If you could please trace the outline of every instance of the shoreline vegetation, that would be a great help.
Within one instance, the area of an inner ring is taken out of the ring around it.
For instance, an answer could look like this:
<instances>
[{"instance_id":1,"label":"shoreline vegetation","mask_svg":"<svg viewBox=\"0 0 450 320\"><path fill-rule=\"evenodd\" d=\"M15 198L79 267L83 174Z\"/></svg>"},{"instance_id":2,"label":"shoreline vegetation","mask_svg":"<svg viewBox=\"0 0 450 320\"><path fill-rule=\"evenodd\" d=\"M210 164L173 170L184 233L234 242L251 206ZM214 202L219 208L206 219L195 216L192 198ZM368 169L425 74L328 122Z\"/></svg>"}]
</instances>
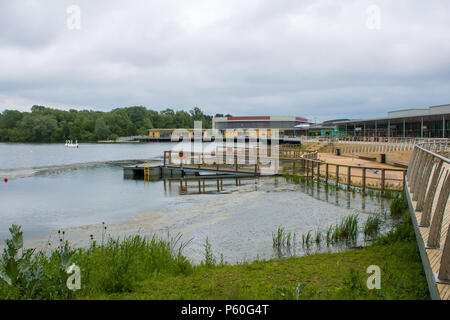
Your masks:
<instances>
[{"instance_id":1,"label":"shoreline vegetation","mask_svg":"<svg viewBox=\"0 0 450 320\"><path fill-rule=\"evenodd\" d=\"M297 257L240 263L233 265L225 263L222 258L215 255L207 238L204 247L204 260L198 265L193 265L183 254L183 250L189 243L180 242L180 235L175 236L144 238L140 236L131 236L124 239L106 239L103 235L100 243L92 239L89 249L72 249L64 237L64 232L60 232L59 247L52 252L35 252L31 249L23 249L23 236L19 226L10 227L11 236L0 260L0 299L236 299L429 299L428 289L405 198L399 196L390 207L401 217L391 231L383 235L374 236L371 244L365 247L336 253L318 253ZM70 291L66 284L69 276L65 270L74 263L81 269L81 290ZM381 270L381 289L369 290L365 283L370 275L365 272L370 265L378 265ZM350 238L354 237L356 218L352 217L339 227L344 234L349 233ZM367 222L363 230L377 230L379 222ZM104 226L104 235L108 227Z\"/></svg>"},{"instance_id":2,"label":"shoreline vegetation","mask_svg":"<svg viewBox=\"0 0 450 320\"><path fill-rule=\"evenodd\" d=\"M157 128L194 128L194 121L202 121L203 128L208 129L212 127L212 115L206 115L197 106L188 112L181 110L175 111L169 108L159 112L142 106L136 106L114 109L108 112L88 110L79 110L71 109L67 111L35 105L31 107L31 112L22 112L15 110L5 110L0 113L0 142L57 142L61 143L67 140L83 142L93 142L109 140L115 140L120 136L148 135L148 129ZM222 113L214 116L224 116Z\"/></svg>"}]
</instances>

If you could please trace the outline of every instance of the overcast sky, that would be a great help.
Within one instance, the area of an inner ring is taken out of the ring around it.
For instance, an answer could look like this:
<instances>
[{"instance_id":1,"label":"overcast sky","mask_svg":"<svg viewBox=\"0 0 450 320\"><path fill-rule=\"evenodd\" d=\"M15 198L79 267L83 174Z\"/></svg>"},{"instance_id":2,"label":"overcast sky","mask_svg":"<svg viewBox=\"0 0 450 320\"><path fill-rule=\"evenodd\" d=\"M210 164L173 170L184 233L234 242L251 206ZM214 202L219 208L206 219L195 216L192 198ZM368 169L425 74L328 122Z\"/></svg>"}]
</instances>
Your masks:
<instances>
[{"instance_id":1,"label":"overcast sky","mask_svg":"<svg viewBox=\"0 0 450 320\"><path fill-rule=\"evenodd\" d=\"M359 118L384 116L387 111L404 108L417 108L450 103L450 1L396 0L383 1L345 0L304 1L296 0L262 1L252 0L194 1L148 0L108 1L22 0L14 1L0 0L0 110L9 109L29 110L33 104L59 108L107 110L118 107L141 105L158 110L169 108L189 110L196 105L209 114L228 113L235 115L295 115L320 120L339 118ZM80 21L75 11L67 9L74 4L80 9Z\"/></svg>"}]
</instances>

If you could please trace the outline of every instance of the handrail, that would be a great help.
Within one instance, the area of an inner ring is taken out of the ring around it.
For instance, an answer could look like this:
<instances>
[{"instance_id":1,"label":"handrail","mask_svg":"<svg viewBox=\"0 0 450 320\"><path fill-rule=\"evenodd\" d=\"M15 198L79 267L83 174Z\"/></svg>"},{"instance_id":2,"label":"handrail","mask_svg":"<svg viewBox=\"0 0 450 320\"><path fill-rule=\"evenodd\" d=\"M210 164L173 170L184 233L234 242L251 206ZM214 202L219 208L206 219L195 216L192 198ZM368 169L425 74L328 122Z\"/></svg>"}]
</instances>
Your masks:
<instances>
[{"instance_id":1,"label":"handrail","mask_svg":"<svg viewBox=\"0 0 450 320\"><path fill-rule=\"evenodd\" d=\"M450 159L447 158L428 149L433 147L433 143L415 144L408 168L406 192L421 257L432 298L437 299L450 299L450 295L445 293L450 285L450 226L445 217L450 213L445 211L450 193ZM446 143L446 151L449 145Z\"/></svg>"},{"instance_id":2,"label":"handrail","mask_svg":"<svg viewBox=\"0 0 450 320\"><path fill-rule=\"evenodd\" d=\"M425 148L422 146L418 144L416 144L415 147L416 147L422 151L423 151L445 162L450 164L450 159L449 159L434 152Z\"/></svg>"}]
</instances>

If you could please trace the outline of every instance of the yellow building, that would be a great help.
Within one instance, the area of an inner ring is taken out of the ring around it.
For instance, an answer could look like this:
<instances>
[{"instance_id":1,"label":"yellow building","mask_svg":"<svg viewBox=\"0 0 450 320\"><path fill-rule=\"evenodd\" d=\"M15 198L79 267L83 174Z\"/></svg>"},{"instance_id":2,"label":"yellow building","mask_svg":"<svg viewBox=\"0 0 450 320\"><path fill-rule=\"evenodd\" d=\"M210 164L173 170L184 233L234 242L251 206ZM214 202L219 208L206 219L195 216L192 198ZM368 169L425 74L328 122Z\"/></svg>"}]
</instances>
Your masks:
<instances>
[{"instance_id":1,"label":"yellow building","mask_svg":"<svg viewBox=\"0 0 450 320\"><path fill-rule=\"evenodd\" d=\"M185 130L189 133L189 138L193 138L194 136L194 129L178 129L171 128L167 129L149 129L149 138L155 139L159 139L164 140L171 139L172 133L176 130ZM207 130L203 128L202 132L202 136L203 138L207 138L208 137Z\"/></svg>"}]
</instances>

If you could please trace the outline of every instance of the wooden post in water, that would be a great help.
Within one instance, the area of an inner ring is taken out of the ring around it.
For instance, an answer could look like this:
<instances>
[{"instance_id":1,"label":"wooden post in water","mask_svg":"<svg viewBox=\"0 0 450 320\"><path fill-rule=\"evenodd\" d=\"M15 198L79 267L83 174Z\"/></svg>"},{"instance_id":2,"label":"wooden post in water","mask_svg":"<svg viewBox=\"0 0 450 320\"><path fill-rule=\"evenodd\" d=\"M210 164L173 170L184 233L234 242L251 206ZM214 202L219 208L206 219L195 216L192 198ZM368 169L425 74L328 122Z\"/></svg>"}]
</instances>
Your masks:
<instances>
[{"instance_id":1,"label":"wooden post in water","mask_svg":"<svg viewBox=\"0 0 450 320\"><path fill-rule=\"evenodd\" d=\"M366 188L366 168L362 168L362 186L364 192Z\"/></svg>"},{"instance_id":2,"label":"wooden post in water","mask_svg":"<svg viewBox=\"0 0 450 320\"><path fill-rule=\"evenodd\" d=\"M381 169L381 191L384 192L385 190L385 169L383 169L385 168Z\"/></svg>"},{"instance_id":3,"label":"wooden post in water","mask_svg":"<svg viewBox=\"0 0 450 320\"><path fill-rule=\"evenodd\" d=\"M309 175L309 162L305 159L304 158L305 164L305 170L306 176L308 179Z\"/></svg>"},{"instance_id":4,"label":"wooden post in water","mask_svg":"<svg viewBox=\"0 0 450 320\"><path fill-rule=\"evenodd\" d=\"M348 168L347 173L347 189L350 189L351 183L351 166L346 167Z\"/></svg>"},{"instance_id":5,"label":"wooden post in water","mask_svg":"<svg viewBox=\"0 0 450 320\"><path fill-rule=\"evenodd\" d=\"M163 163L165 167L166 165L166 159L167 151L164 151L164 162Z\"/></svg>"},{"instance_id":6,"label":"wooden post in water","mask_svg":"<svg viewBox=\"0 0 450 320\"><path fill-rule=\"evenodd\" d=\"M320 168L321 164L319 161L317 164L317 179L320 179Z\"/></svg>"},{"instance_id":7,"label":"wooden post in water","mask_svg":"<svg viewBox=\"0 0 450 320\"><path fill-rule=\"evenodd\" d=\"M314 179L314 168L315 164L314 160L311 160L311 178Z\"/></svg>"},{"instance_id":8,"label":"wooden post in water","mask_svg":"<svg viewBox=\"0 0 450 320\"><path fill-rule=\"evenodd\" d=\"M339 182L339 165L336 165L336 184L340 183Z\"/></svg>"},{"instance_id":9,"label":"wooden post in water","mask_svg":"<svg viewBox=\"0 0 450 320\"><path fill-rule=\"evenodd\" d=\"M293 174L295 174L296 168L296 160L293 160L292 171Z\"/></svg>"},{"instance_id":10,"label":"wooden post in water","mask_svg":"<svg viewBox=\"0 0 450 320\"><path fill-rule=\"evenodd\" d=\"M328 182L329 170L329 165L330 164L326 163L325 168L325 180L326 184Z\"/></svg>"}]
</instances>

